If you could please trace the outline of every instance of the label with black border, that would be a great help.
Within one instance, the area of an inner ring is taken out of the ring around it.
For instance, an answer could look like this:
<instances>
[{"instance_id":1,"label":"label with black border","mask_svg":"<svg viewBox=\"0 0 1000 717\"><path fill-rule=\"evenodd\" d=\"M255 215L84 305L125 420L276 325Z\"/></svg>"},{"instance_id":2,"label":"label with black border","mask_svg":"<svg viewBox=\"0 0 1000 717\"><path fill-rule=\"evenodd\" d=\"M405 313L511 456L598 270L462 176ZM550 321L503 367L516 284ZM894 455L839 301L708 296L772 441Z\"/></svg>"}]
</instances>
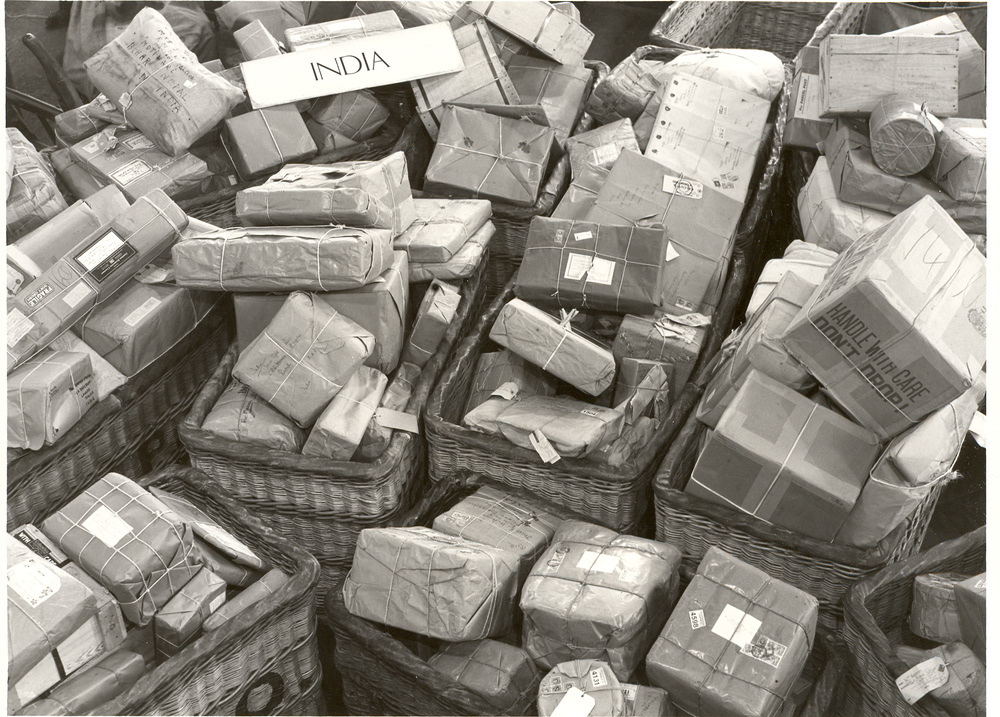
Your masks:
<instances>
[{"instance_id":1,"label":"label with black border","mask_svg":"<svg viewBox=\"0 0 1000 717\"><path fill-rule=\"evenodd\" d=\"M97 282L102 282L110 276L122 265L138 253L134 247L124 240L114 230L110 230L84 250L75 256L76 262L88 272Z\"/></svg>"}]
</instances>

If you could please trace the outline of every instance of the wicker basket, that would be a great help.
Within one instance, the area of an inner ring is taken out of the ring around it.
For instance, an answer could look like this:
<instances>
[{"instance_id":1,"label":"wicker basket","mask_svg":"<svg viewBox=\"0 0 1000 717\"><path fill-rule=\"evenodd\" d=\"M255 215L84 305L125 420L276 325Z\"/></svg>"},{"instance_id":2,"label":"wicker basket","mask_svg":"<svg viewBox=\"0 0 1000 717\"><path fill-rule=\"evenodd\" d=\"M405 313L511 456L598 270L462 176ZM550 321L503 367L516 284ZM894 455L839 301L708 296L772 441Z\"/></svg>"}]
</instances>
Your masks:
<instances>
[{"instance_id":1,"label":"wicker basket","mask_svg":"<svg viewBox=\"0 0 1000 717\"><path fill-rule=\"evenodd\" d=\"M232 302L227 299L219 303L190 334L160 358L87 412L55 445L22 453L7 465L7 530L38 520L56 505L61 505L111 471L132 475L142 475L184 459L184 452L177 435L176 423L187 411L235 335Z\"/></svg>"},{"instance_id":2,"label":"wicker basket","mask_svg":"<svg viewBox=\"0 0 1000 717\"><path fill-rule=\"evenodd\" d=\"M328 587L349 567L358 533L364 528L379 526L407 508L425 473L423 437L396 430L386 452L374 463L336 461L269 449L223 439L201 428L203 421L228 383L239 352L234 342L178 429L192 464L222 484L240 502L275 526L277 531L316 555L322 567L320 600ZM419 414L456 341L468 327L469 321L483 311L483 277L486 259L475 274L463 283L461 304L453 322L435 355L424 367L408 405L408 412Z\"/></svg>"},{"instance_id":3,"label":"wicker basket","mask_svg":"<svg viewBox=\"0 0 1000 717\"><path fill-rule=\"evenodd\" d=\"M155 486L179 495L191 501L271 563L291 576L290 580L275 593L211 633L200 638L171 659L147 673L127 691L99 709L102 714L232 715L237 714L317 714L321 706L320 685L321 673L316 637L315 594L319 570L316 560L302 548L283 538L231 498L222 487L195 469L173 465L137 481L144 487ZM80 493L87 486L81 486L36 516L42 520Z\"/></svg>"},{"instance_id":4,"label":"wicker basket","mask_svg":"<svg viewBox=\"0 0 1000 717\"><path fill-rule=\"evenodd\" d=\"M896 679L909 668L894 655L893 646L903 644L910 636L908 623L915 577L925 573L954 572L975 575L986 571L986 530L985 526L963 536L940 544L929 550L887 567L851 586L844 598L845 640L849 649L849 680L861 689L850 691L856 699L859 692L862 701L844 705L845 710L856 714L927 715L944 717L948 712L929 694L912 706L904 700L896 684Z\"/></svg>"}]
</instances>

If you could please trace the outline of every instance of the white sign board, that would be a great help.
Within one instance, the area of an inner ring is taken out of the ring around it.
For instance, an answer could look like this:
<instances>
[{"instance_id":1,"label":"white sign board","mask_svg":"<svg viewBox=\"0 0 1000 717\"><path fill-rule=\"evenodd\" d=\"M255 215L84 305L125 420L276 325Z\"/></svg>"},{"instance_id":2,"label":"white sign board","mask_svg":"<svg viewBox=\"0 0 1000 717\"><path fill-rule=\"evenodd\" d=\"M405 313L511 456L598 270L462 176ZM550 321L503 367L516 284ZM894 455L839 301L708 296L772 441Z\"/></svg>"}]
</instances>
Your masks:
<instances>
[{"instance_id":1,"label":"white sign board","mask_svg":"<svg viewBox=\"0 0 1000 717\"><path fill-rule=\"evenodd\" d=\"M314 49L269 57L242 63L241 68L253 108L267 107L355 90L397 83L460 71L464 64L449 24L443 22L367 37L354 38Z\"/></svg>"}]
</instances>

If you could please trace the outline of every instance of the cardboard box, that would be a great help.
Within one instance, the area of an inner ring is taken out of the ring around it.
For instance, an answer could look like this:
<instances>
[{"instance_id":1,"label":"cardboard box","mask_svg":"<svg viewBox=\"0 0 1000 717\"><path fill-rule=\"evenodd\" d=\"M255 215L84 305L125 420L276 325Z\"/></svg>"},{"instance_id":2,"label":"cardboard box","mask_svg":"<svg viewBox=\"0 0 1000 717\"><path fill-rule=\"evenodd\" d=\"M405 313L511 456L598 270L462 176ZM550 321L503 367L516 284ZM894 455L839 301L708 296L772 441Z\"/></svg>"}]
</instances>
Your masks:
<instances>
[{"instance_id":1,"label":"cardboard box","mask_svg":"<svg viewBox=\"0 0 1000 717\"><path fill-rule=\"evenodd\" d=\"M593 72L581 64L573 65L563 65L539 58L516 54L507 64L507 71L522 105L538 105L543 108L548 126L555 129L557 141L563 142L570 136L583 111L583 104L594 78Z\"/></svg>"},{"instance_id":2,"label":"cardboard box","mask_svg":"<svg viewBox=\"0 0 1000 717\"><path fill-rule=\"evenodd\" d=\"M985 664L986 657L986 604L987 573L978 575L956 584L955 589L955 601L958 612L962 639Z\"/></svg>"},{"instance_id":3,"label":"cardboard box","mask_svg":"<svg viewBox=\"0 0 1000 717\"><path fill-rule=\"evenodd\" d=\"M428 665L452 678L483 698L503 714L527 714L534 705L541 676L528 655L518 647L493 640L478 641L446 644L428 660Z\"/></svg>"},{"instance_id":4,"label":"cardboard box","mask_svg":"<svg viewBox=\"0 0 1000 717\"><path fill-rule=\"evenodd\" d=\"M394 11L387 10L320 23L286 28L284 35L288 47L291 52L315 49L345 39L361 36L370 36L403 29L403 25Z\"/></svg>"},{"instance_id":5,"label":"cardboard box","mask_svg":"<svg viewBox=\"0 0 1000 717\"><path fill-rule=\"evenodd\" d=\"M447 263L424 263L414 262L410 264L410 277L411 283L429 282L434 280L449 281L454 281L467 279L473 275L484 259L489 243L496 231L496 226L489 220L474 233L471 237Z\"/></svg>"},{"instance_id":6,"label":"cardboard box","mask_svg":"<svg viewBox=\"0 0 1000 717\"><path fill-rule=\"evenodd\" d=\"M35 450L54 443L66 432L73 427L98 400L90 357L83 353L52 351L46 349L7 375L7 447Z\"/></svg>"},{"instance_id":7,"label":"cardboard box","mask_svg":"<svg viewBox=\"0 0 1000 717\"><path fill-rule=\"evenodd\" d=\"M113 221L78 244L68 255L25 286L16 296L9 299L7 315L8 371L27 360L85 315L88 310L107 299L142 267L172 244L187 225L187 217L161 190L156 190L141 198Z\"/></svg>"},{"instance_id":8,"label":"cardboard box","mask_svg":"<svg viewBox=\"0 0 1000 717\"><path fill-rule=\"evenodd\" d=\"M970 576L954 573L934 573L915 576L913 584L913 597L910 610L909 625L914 634L934 642L945 643L961 640L959 620L955 598L955 585Z\"/></svg>"},{"instance_id":9,"label":"cardboard box","mask_svg":"<svg viewBox=\"0 0 1000 717\"><path fill-rule=\"evenodd\" d=\"M349 226L391 229L393 238L403 232L416 218L408 176L405 155L401 152L394 152L380 161L346 162L323 165L287 164L262 185L242 190L237 194L236 214L244 225L309 225L345 224Z\"/></svg>"},{"instance_id":10,"label":"cardboard box","mask_svg":"<svg viewBox=\"0 0 1000 717\"><path fill-rule=\"evenodd\" d=\"M600 191L611 170L587 164L582 170L580 174L575 177L551 215L552 218L577 220L584 220L594 206Z\"/></svg>"},{"instance_id":11,"label":"cardboard box","mask_svg":"<svg viewBox=\"0 0 1000 717\"><path fill-rule=\"evenodd\" d=\"M112 700L135 684L145 672L145 665L140 655L124 650L118 650L85 669L76 673L57 686L45 697L19 710L18 715L73 715L86 714Z\"/></svg>"},{"instance_id":12,"label":"cardboard box","mask_svg":"<svg viewBox=\"0 0 1000 717\"><path fill-rule=\"evenodd\" d=\"M827 157L819 156L807 182L798 195L797 207L805 241L838 253L844 251L862 236L882 225L894 216L885 212L846 202L838 198L836 186L831 175Z\"/></svg>"},{"instance_id":13,"label":"cardboard box","mask_svg":"<svg viewBox=\"0 0 1000 717\"><path fill-rule=\"evenodd\" d=\"M987 130L985 121L970 119L947 119L943 121L944 128L938 135L932 160L927 170L928 175L955 200L967 202L986 202L986 156Z\"/></svg>"},{"instance_id":14,"label":"cardboard box","mask_svg":"<svg viewBox=\"0 0 1000 717\"><path fill-rule=\"evenodd\" d=\"M498 352L483 353L478 358L465 408L466 413L483 403L498 389L505 384L514 383L518 390L517 395L523 398L536 395L551 396L556 393L556 381L548 374L509 350L505 349Z\"/></svg>"},{"instance_id":15,"label":"cardboard box","mask_svg":"<svg viewBox=\"0 0 1000 717\"><path fill-rule=\"evenodd\" d=\"M782 340L788 349L820 382L835 401L859 422L884 440L894 437L971 387L985 360L985 260L971 241L931 198L926 198L852 245L829 271L823 283L790 326Z\"/></svg>"},{"instance_id":16,"label":"cardboard box","mask_svg":"<svg viewBox=\"0 0 1000 717\"><path fill-rule=\"evenodd\" d=\"M16 239L41 226L67 208L67 204L56 184L55 175L50 164L16 128L7 128L9 160L6 205L6 223L8 240Z\"/></svg>"},{"instance_id":17,"label":"cardboard box","mask_svg":"<svg viewBox=\"0 0 1000 717\"><path fill-rule=\"evenodd\" d=\"M339 461L349 461L357 449L368 425L377 410L388 382L386 376L375 369L363 365L354 373L321 414L312 429L302 449L303 455L317 456Z\"/></svg>"},{"instance_id":18,"label":"cardboard box","mask_svg":"<svg viewBox=\"0 0 1000 717\"><path fill-rule=\"evenodd\" d=\"M405 231L393 240L393 249L405 251L411 261L430 264L448 262L490 218L492 209L490 202L485 200L420 198L414 200L416 219Z\"/></svg>"},{"instance_id":19,"label":"cardboard box","mask_svg":"<svg viewBox=\"0 0 1000 717\"><path fill-rule=\"evenodd\" d=\"M673 376L670 389L672 395L678 396L688 381L705 339L707 322L694 326L672 320L671 316L647 317L627 315L620 325L612 347L614 358L621 363L625 358L646 359L668 363L673 366Z\"/></svg>"},{"instance_id":20,"label":"cardboard box","mask_svg":"<svg viewBox=\"0 0 1000 717\"><path fill-rule=\"evenodd\" d=\"M319 98L312 100L305 115L306 126L320 152L324 154L352 146L373 136L382 126L389 117L389 110L367 89Z\"/></svg>"},{"instance_id":21,"label":"cardboard box","mask_svg":"<svg viewBox=\"0 0 1000 717\"><path fill-rule=\"evenodd\" d=\"M316 295L294 292L287 299L266 329L241 353L233 370L233 377L244 383L280 411L304 428L313 424L330 401L370 355L376 340L371 333L336 311Z\"/></svg>"},{"instance_id":22,"label":"cardboard box","mask_svg":"<svg viewBox=\"0 0 1000 717\"><path fill-rule=\"evenodd\" d=\"M818 599L734 558L716 547L709 547L695 576L687 587L646 659L647 678L653 685L666 690L675 706L690 714L772 715L777 713L802 670L813 646L818 612Z\"/></svg>"},{"instance_id":23,"label":"cardboard box","mask_svg":"<svg viewBox=\"0 0 1000 717\"><path fill-rule=\"evenodd\" d=\"M594 206L585 219L596 223L648 226L658 223L663 225L668 239L662 281L663 285L661 307L674 315L696 312L711 314L721 294L733 248L733 238L744 204L709 185L682 180L677 173L656 161L625 149L621 154L601 188Z\"/></svg>"},{"instance_id":24,"label":"cardboard box","mask_svg":"<svg viewBox=\"0 0 1000 717\"><path fill-rule=\"evenodd\" d=\"M166 353L189 334L223 297L213 293L194 291L165 284L146 284L131 280L107 301L89 313L74 329L77 334L123 374L131 378Z\"/></svg>"},{"instance_id":25,"label":"cardboard box","mask_svg":"<svg viewBox=\"0 0 1000 717\"><path fill-rule=\"evenodd\" d=\"M462 57L465 68L458 72L416 80L411 83L419 115L432 139L437 140L446 102L457 102L483 104L515 105L520 104L519 94L503 64L497 56L485 21L480 20L453 30L454 37Z\"/></svg>"},{"instance_id":26,"label":"cardboard box","mask_svg":"<svg viewBox=\"0 0 1000 717\"><path fill-rule=\"evenodd\" d=\"M289 104L252 111L224 120L224 144L238 173L243 180L273 172L286 164L304 161L314 156L317 151L317 146L304 121L294 105Z\"/></svg>"},{"instance_id":27,"label":"cardboard box","mask_svg":"<svg viewBox=\"0 0 1000 717\"><path fill-rule=\"evenodd\" d=\"M359 617L451 642L461 642L505 634L510 629L516 601L517 578L515 572L505 563L502 550L420 527L364 529L359 535L351 569L344 583L343 595L347 610Z\"/></svg>"},{"instance_id":28,"label":"cardboard box","mask_svg":"<svg viewBox=\"0 0 1000 717\"><path fill-rule=\"evenodd\" d=\"M445 109L438 138L425 175L425 191L463 196L481 197L526 207L534 206L546 172L556 130L524 121L501 117L470 109L450 106Z\"/></svg>"},{"instance_id":29,"label":"cardboard box","mask_svg":"<svg viewBox=\"0 0 1000 717\"><path fill-rule=\"evenodd\" d=\"M703 446L685 492L707 500L732 507L769 522L820 540L832 541L857 499L880 450L879 441L874 434L758 372L752 370Z\"/></svg>"},{"instance_id":30,"label":"cardboard box","mask_svg":"<svg viewBox=\"0 0 1000 717\"><path fill-rule=\"evenodd\" d=\"M550 669L562 662L578 659L598 659L607 662L619 680L628 679L639 665L661 629L678 596L681 553L676 547L655 541L623 535L599 526L578 521L564 521L556 531L552 544L532 569L523 589L520 604L524 614L524 648L541 668Z\"/></svg>"},{"instance_id":31,"label":"cardboard box","mask_svg":"<svg viewBox=\"0 0 1000 717\"><path fill-rule=\"evenodd\" d=\"M888 36L830 34L820 42L820 109L823 116L870 113L883 97L900 94L921 104L926 102L930 112L940 117L956 116L958 112L959 52L960 40L955 36L924 35Z\"/></svg>"},{"instance_id":32,"label":"cardboard box","mask_svg":"<svg viewBox=\"0 0 1000 717\"><path fill-rule=\"evenodd\" d=\"M162 663L178 653L197 638L204 620L225 602L227 583L208 569L203 566L194 577L189 580L171 600L157 612L153 621L157 663Z\"/></svg>"},{"instance_id":33,"label":"cardboard box","mask_svg":"<svg viewBox=\"0 0 1000 717\"><path fill-rule=\"evenodd\" d=\"M566 150L570 157L572 178L574 182L582 178L588 166L610 170L623 150L628 149L638 153L640 152L631 120L627 118L619 120L573 136L566 140Z\"/></svg>"},{"instance_id":34,"label":"cardboard box","mask_svg":"<svg viewBox=\"0 0 1000 717\"><path fill-rule=\"evenodd\" d=\"M486 18L489 22L515 37L548 58L565 65L580 65L594 38L594 33L573 17L558 10L550 3L543 0L532 0L525 2L492 2L473 0L468 6L470 10Z\"/></svg>"},{"instance_id":35,"label":"cardboard box","mask_svg":"<svg viewBox=\"0 0 1000 717\"><path fill-rule=\"evenodd\" d=\"M274 449L299 453L305 440L304 431L237 380L233 380L223 392L203 422L201 428L227 440L250 443Z\"/></svg>"},{"instance_id":36,"label":"cardboard box","mask_svg":"<svg viewBox=\"0 0 1000 717\"><path fill-rule=\"evenodd\" d=\"M576 332L566 320L562 322L541 310L515 297L504 307L490 331L490 339L532 363L590 395L598 396L612 384L615 374L614 356L608 349Z\"/></svg>"},{"instance_id":37,"label":"cardboard box","mask_svg":"<svg viewBox=\"0 0 1000 717\"><path fill-rule=\"evenodd\" d=\"M356 2L351 12L351 17L362 17L370 14L391 11L397 15L404 28L410 28L422 25L449 21L453 15L463 3L462 0L362 0Z\"/></svg>"},{"instance_id":38,"label":"cardboard box","mask_svg":"<svg viewBox=\"0 0 1000 717\"><path fill-rule=\"evenodd\" d=\"M623 717L626 713L626 705L623 687L607 663L596 660L586 659L562 663L554 667L540 682L537 702L538 714L542 717L550 717L556 713L563 700L572 699L574 694L569 691L575 689L587 695L595 701L590 714Z\"/></svg>"},{"instance_id":39,"label":"cardboard box","mask_svg":"<svg viewBox=\"0 0 1000 717\"><path fill-rule=\"evenodd\" d=\"M250 61L264 57L276 56L281 54L281 48L279 43L258 18L234 32L233 36L245 61Z\"/></svg>"},{"instance_id":40,"label":"cardboard box","mask_svg":"<svg viewBox=\"0 0 1000 717\"><path fill-rule=\"evenodd\" d=\"M620 313L650 313L659 305L662 269L667 240L662 229L611 225L540 217L531 219L524 255L516 278L514 290L517 297L543 308L573 308Z\"/></svg>"},{"instance_id":41,"label":"cardboard box","mask_svg":"<svg viewBox=\"0 0 1000 717\"><path fill-rule=\"evenodd\" d=\"M819 47L806 45L795 57L793 82L789 92L788 112L782 144L815 151L818 145L829 133L833 120L821 117L820 104Z\"/></svg>"},{"instance_id":42,"label":"cardboard box","mask_svg":"<svg viewBox=\"0 0 1000 717\"><path fill-rule=\"evenodd\" d=\"M357 289L370 284L389 268L393 260L390 231L384 228L292 227L247 227L204 232L179 242L171 249L177 285L193 289L246 292L307 290L324 292Z\"/></svg>"},{"instance_id":43,"label":"cardboard box","mask_svg":"<svg viewBox=\"0 0 1000 717\"><path fill-rule=\"evenodd\" d=\"M411 328L409 337L403 352L402 361L412 363L422 368L437 350L456 314L462 298L460 292L449 285L435 280L424 295Z\"/></svg>"}]
</instances>

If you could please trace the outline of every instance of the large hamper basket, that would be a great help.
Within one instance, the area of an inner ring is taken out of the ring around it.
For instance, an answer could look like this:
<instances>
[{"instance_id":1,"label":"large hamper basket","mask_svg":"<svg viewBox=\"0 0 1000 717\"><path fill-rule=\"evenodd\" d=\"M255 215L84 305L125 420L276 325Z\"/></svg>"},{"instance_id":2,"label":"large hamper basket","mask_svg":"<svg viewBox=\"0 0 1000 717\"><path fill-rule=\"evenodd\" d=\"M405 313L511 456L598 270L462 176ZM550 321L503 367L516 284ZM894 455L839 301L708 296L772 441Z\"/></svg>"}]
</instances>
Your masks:
<instances>
[{"instance_id":1,"label":"large hamper basket","mask_svg":"<svg viewBox=\"0 0 1000 717\"><path fill-rule=\"evenodd\" d=\"M916 576L926 573L955 572L974 576L986 571L986 530L985 526L963 536L940 544L929 550L888 566L851 586L844 598L845 640L849 650L847 680L852 688L845 690L844 714L883 714L904 717L911 715L932 715L942 717L948 714L932 695L927 695L911 706L904 700L896 684L896 679L909 669L895 655L893 646L901 644L909 634L908 621L913 595L913 583Z\"/></svg>"},{"instance_id":2,"label":"large hamper basket","mask_svg":"<svg viewBox=\"0 0 1000 717\"><path fill-rule=\"evenodd\" d=\"M232 303L227 297L219 302L191 333L161 357L95 406L55 444L36 451L23 452L7 464L7 530L37 520L54 506L62 504L111 471L132 475L141 475L174 463L183 458L184 450L177 436L177 423L187 411L224 354L235 334Z\"/></svg>"},{"instance_id":3,"label":"large hamper basket","mask_svg":"<svg viewBox=\"0 0 1000 717\"><path fill-rule=\"evenodd\" d=\"M291 578L276 592L211 633L204 635L172 658L144 675L133 687L97 710L100 714L164 715L318 714L322 704L320 689L321 670L316 637L315 594L319 570L316 560L303 549L283 537L231 498L223 488L193 468L171 466L136 481L144 487L154 486L176 494L194 503L223 527ZM82 487L37 515L38 520L46 518L86 488Z\"/></svg>"},{"instance_id":4,"label":"large hamper basket","mask_svg":"<svg viewBox=\"0 0 1000 717\"><path fill-rule=\"evenodd\" d=\"M367 527L375 527L408 508L414 491L420 487L425 473L424 437L396 430L386 452L373 463L337 461L279 451L223 439L200 427L230 380L239 351L234 342L179 427L180 438L189 455L192 464L222 484L241 503L275 526L278 532L311 552L321 562L321 601L327 588L349 568L358 532ZM486 259L482 265L462 286L462 297L458 312L435 355L425 365L406 410L419 415L456 341L468 327L469 321L483 311L483 277Z\"/></svg>"}]
</instances>

